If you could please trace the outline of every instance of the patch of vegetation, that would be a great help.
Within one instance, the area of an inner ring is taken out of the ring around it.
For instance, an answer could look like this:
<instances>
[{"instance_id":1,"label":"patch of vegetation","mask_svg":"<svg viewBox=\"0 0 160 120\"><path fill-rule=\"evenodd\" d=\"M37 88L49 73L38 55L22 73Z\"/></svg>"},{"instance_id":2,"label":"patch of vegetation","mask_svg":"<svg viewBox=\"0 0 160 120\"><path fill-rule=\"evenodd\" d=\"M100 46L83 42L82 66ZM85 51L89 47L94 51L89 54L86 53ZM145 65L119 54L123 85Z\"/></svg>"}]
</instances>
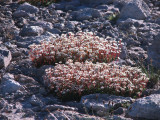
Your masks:
<instances>
[{"instance_id":1,"label":"patch of vegetation","mask_svg":"<svg viewBox=\"0 0 160 120\"><path fill-rule=\"evenodd\" d=\"M117 21L119 17L119 14L118 13L115 13L111 14L108 18L108 19L112 24L116 24Z\"/></svg>"}]
</instances>

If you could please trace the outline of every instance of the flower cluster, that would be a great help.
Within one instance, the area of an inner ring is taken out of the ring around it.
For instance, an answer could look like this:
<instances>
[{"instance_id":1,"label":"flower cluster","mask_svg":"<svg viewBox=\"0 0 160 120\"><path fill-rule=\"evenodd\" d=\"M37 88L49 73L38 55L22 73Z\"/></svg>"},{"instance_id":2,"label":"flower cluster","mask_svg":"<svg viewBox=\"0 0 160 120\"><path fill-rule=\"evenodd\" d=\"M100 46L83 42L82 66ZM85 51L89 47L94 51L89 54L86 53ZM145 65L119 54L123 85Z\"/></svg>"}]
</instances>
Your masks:
<instances>
[{"instance_id":1,"label":"flower cluster","mask_svg":"<svg viewBox=\"0 0 160 120\"><path fill-rule=\"evenodd\" d=\"M122 45L121 40L117 42L118 41L112 40L107 40L111 38L108 38L104 39L94 35L92 32L79 32L75 34L71 33L67 34L63 34L61 37L54 40L48 41L44 41L39 45L34 44L30 45L30 58L37 64L51 64L56 63L61 61L64 63L69 59L73 59L74 61L83 62L87 60L89 61L96 62L109 62L115 59L120 55L121 51L121 47Z\"/></svg>"},{"instance_id":2,"label":"flower cluster","mask_svg":"<svg viewBox=\"0 0 160 120\"><path fill-rule=\"evenodd\" d=\"M85 63L75 62L74 63L71 59L66 62L66 64L57 64L54 68L50 68L46 69L46 75L44 76L45 80L45 84L59 96L64 96L65 94L69 94L74 93L80 95L84 95L86 91L90 91L97 92L101 91L106 92L113 91L119 95L123 95L127 94L132 95L141 94L141 93L146 86L147 83L149 79L140 69L136 67L124 66L124 65L120 67L118 65L114 65L109 63L97 63L95 64L91 62L86 61Z\"/></svg>"}]
</instances>

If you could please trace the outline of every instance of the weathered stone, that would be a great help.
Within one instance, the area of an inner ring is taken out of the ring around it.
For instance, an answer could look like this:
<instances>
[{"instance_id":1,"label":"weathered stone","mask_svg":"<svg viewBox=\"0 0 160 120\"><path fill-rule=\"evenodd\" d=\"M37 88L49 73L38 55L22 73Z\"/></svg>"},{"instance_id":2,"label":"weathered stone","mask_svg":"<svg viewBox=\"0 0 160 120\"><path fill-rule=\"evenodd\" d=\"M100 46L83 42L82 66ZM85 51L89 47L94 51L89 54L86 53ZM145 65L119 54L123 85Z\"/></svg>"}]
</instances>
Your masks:
<instances>
[{"instance_id":1,"label":"weathered stone","mask_svg":"<svg viewBox=\"0 0 160 120\"><path fill-rule=\"evenodd\" d=\"M132 0L126 4L122 9L120 15L120 19L126 19L131 18L135 19L142 20L149 16L150 14L150 10L146 3L142 0Z\"/></svg>"},{"instance_id":2,"label":"weathered stone","mask_svg":"<svg viewBox=\"0 0 160 120\"><path fill-rule=\"evenodd\" d=\"M160 94L152 94L152 95L138 99L132 104L131 105L128 110L128 112L127 110L129 116L133 117L137 117L149 119L158 119L156 120L160 119Z\"/></svg>"},{"instance_id":3,"label":"weathered stone","mask_svg":"<svg viewBox=\"0 0 160 120\"><path fill-rule=\"evenodd\" d=\"M92 8L86 8L82 9L79 11L73 13L73 18L74 18L79 21L88 20L92 18L96 18L101 17L101 13L97 10Z\"/></svg>"},{"instance_id":4,"label":"weathered stone","mask_svg":"<svg viewBox=\"0 0 160 120\"><path fill-rule=\"evenodd\" d=\"M21 30L20 35L24 37L27 36L37 36L41 35L44 31L43 28L42 28L38 26L25 26L24 28L23 26L22 32Z\"/></svg>"},{"instance_id":5,"label":"weathered stone","mask_svg":"<svg viewBox=\"0 0 160 120\"><path fill-rule=\"evenodd\" d=\"M160 32L159 34L155 36L155 38L152 42L152 46L151 44L148 48L148 54L149 60L152 60L152 63L155 67L160 68Z\"/></svg>"},{"instance_id":6,"label":"weathered stone","mask_svg":"<svg viewBox=\"0 0 160 120\"><path fill-rule=\"evenodd\" d=\"M97 114L101 115L99 116L104 116L107 112L108 111L113 108L120 106L121 106L120 104L128 102L132 102L133 99L129 97L124 97L111 95L105 94L92 94L84 96L81 99L80 103L89 110L93 110L97 112Z\"/></svg>"},{"instance_id":7,"label":"weathered stone","mask_svg":"<svg viewBox=\"0 0 160 120\"><path fill-rule=\"evenodd\" d=\"M13 93L17 91L18 90L23 89L23 88L19 83L14 80L14 76L12 74L8 73L7 73L3 76L2 81L2 82L0 86L0 87L2 94L9 93Z\"/></svg>"},{"instance_id":8,"label":"weathered stone","mask_svg":"<svg viewBox=\"0 0 160 120\"><path fill-rule=\"evenodd\" d=\"M46 32L45 34L38 36L36 36L32 37L34 36L30 37L22 38L18 40L17 45L17 46L25 48L28 48L29 45L34 43L37 44L38 44L42 41L47 40L45 41L50 41L50 40L55 38L59 36L57 34L53 34L49 32Z\"/></svg>"},{"instance_id":9,"label":"weathered stone","mask_svg":"<svg viewBox=\"0 0 160 120\"><path fill-rule=\"evenodd\" d=\"M98 117L87 115L79 113L78 112L65 110L66 111L62 110L58 111L58 110L54 112L49 113L51 114L45 116L45 119L49 120L53 119L54 120L63 120L67 119L74 120L105 120L105 119Z\"/></svg>"},{"instance_id":10,"label":"weathered stone","mask_svg":"<svg viewBox=\"0 0 160 120\"><path fill-rule=\"evenodd\" d=\"M81 3L90 4L109 4L113 2L113 0L80 0Z\"/></svg>"},{"instance_id":11,"label":"weathered stone","mask_svg":"<svg viewBox=\"0 0 160 120\"><path fill-rule=\"evenodd\" d=\"M41 27L45 30L51 30L53 27L52 23L44 21L39 21L29 24L32 26L37 26Z\"/></svg>"},{"instance_id":12,"label":"weathered stone","mask_svg":"<svg viewBox=\"0 0 160 120\"><path fill-rule=\"evenodd\" d=\"M54 104L56 105L48 105L43 108L43 111L47 111L47 110L51 111L60 110L69 110L76 111L77 109L73 107L71 107L60 105Z\"/></svg>"},{"instance_id":13,"label":"weathered stone","mask_svg":"<svg viewBox=\"0 0 160 120\"><path fill-rule=\"evenodd\" d=\"M37 106L43 106L43 104L41 100L39 98L34 95L33 94L29 102L32 104L30 105Z\"/></svg>"},{"instance_id":14,"label":"weathered stone","mask_svg":"<svg viewBox=\"0 0 160 120\"><path fill-rule=\"evenodd\" d=\"M122 107L119 107L119 108L113 111L114 115L120 115L124 113L124 111Z\"/></svg>"},{"instance_id":15,"label":"weathered stone","mask_svg":"<svg viewBox=\"0 0 160 120\"><path fill-rule=\"evenodd\" d=\"M11 59L12 59L11 52L5 47L1 45L0 46L0 69L4 67L6 68L10 63Z\"/></svg>"},{"instance_id":16,"label":"weathered stone","mask_svg":"<svg viewBox=\"0 0 160 120\"><path fill-rule=\"evenodd\" d=\"M22 10L17 10L19 11L15 11L13 14L13 17L17 18L24 17L29 17L30 15L26 12Z\"/></svg>"},{"instance_id":17,"label":"weathered stone","mask_svg":"<svg viewBox=\"0 0 160 120\"><path fill-rule=\"evenodd\" d=\"M35 13L36 13L40 10L38 8L34 6L29 4L29 3L26 2L22 4L18 7L17 11L18 10L22 10L28 13L32 13L30 14Z\"/></svg>"}]
</instances>

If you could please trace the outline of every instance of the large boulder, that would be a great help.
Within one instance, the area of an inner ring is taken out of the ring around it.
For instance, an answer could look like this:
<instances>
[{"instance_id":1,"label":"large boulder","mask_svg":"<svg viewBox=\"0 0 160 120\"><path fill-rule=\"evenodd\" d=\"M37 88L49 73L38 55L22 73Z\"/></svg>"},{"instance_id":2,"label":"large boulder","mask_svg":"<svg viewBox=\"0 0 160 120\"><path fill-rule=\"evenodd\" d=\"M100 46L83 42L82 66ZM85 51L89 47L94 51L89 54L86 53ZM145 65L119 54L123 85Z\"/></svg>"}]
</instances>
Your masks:
<instances>
[{"instance_id":1,"label":"large boulder","mask_svg":"<svg viewBox=\"0 0 160 120\"><path fill-rule=\"evenodd\" d=\"M126 19L130 18L139 20L143 20L144 19L150 15L150 10L147 4L142 0L130 0L129 2L124 5L121 11L120 15L120 19Z\"/></svg>"},{"instance_id":2,"label":"large boulder","mask_svg":"<svg viewBox=\"0 0 160 120\"><path fill-rule=\"evenodd\" d=\"M159 120L160 118L160 94L152 94L152 95L138 99L128 108L128 115L132 117L136 117L150 119Z\"/></svg>"},{"instance_id":3,"label":"large boulder","mask_svg":"<svg viewBox=\"0 0 160 120\"><path fill-rule=\"evenodd\" d=\"M0 46L0 69L4 67L6 68L10 63L11 59L12 59L11 52L5 47L1 45Z\"/></svg>"}]
</instances>

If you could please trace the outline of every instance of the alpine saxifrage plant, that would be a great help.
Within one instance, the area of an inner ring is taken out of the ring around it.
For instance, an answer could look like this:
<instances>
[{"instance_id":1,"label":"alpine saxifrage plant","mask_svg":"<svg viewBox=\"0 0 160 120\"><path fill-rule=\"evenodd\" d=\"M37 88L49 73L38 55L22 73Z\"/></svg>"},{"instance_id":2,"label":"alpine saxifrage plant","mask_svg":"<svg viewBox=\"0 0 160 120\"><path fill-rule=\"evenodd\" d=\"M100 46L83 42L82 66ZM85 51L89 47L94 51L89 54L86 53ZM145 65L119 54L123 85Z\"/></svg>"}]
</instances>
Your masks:
<instances>
[{"instance_id":1,"label":"alpine saxifrage plant","mask_svg":"<svg viewBox=\"0 0 160 120\"><path fill-rule=\"evenodd\" d=\"M104 39L94 35L92 32L78 32L77 34L69 33L69 35L64 34L59 38L53 41L45 41L38 45L32 44L34 45L30 45L30 57L32 60L36 65L51 64L60 62L64 63L69 59L73 59L73 61L83 62L86 60L94 62L109 62L118 58L121 52L121 48L122 44L121 41L117 42L114 40L110 40Z\"/></svg>"},{"instance_id":2,"label":"alpine saxifrage plant","mask_svg":"<svg viewBox=\"0 0 160 120\"><path fill-rule=\"evenodd\" d=\"M44 80L44 84L59 97L66 100L71 98L74 99L79 99L83 95L94 93L109 93L118 95L129 96L141 95L142 91L146 88L146 85L149 79L140 69L136 67L124 66L120 66L112 64L110 62L117 59L121 53L121 49L122 45L121 41L116 42L115 40L108 40L112 38L103 39L97 36L90 32L79 32L75 34L71 33L63 35L59 38L49 41L43 41L41 44L37 45L36 44L30 45L30 59L34 62L36 66L40 66L46 64L50 64L55 65L55 67L46 69L45 73L47 73L43 76Z\"/></svg>"}]
</instances>

